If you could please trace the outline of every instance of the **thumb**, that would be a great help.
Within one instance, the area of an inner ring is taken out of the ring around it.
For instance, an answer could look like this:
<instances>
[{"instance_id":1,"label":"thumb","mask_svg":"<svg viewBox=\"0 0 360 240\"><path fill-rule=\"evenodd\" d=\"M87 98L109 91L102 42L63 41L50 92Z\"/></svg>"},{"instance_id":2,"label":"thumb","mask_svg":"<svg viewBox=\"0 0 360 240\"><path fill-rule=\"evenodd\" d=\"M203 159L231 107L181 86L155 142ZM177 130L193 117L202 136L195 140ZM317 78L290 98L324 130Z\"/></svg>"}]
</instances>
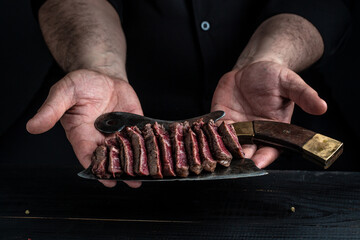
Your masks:
<instances>
[{"instance_id":1,"label":"thumb","mask_svg":"<svg viewBox=\"0 0 360 240\"><path fill-rule=\"evenodd\" d=\"M316 115L320 115L325 113L327 109L327 104L324 100L319 97L317 92L307 84L305 82L300 76L291 70L287 69L288 70L283 72L280 76L281 87L282 95L287 98L293 101L306 112L310 114Z\"/></svg>"},{"instance_id":2,"label":"thumb","mask_svg":"<svg viewBox=\"0 0 360 240\"><path fill-rule=\"evenodd\" d=\"M67 86L66 82L61 80L50 88L49 94L47 98L43 104L34 117L29 120L26 125L27 132L34 134L38 134L43 133L51 129L59 120L65 112L75 104L73 100L73 95L74 97L73 90L75 88Z\"/></svg>"}]
</instances>

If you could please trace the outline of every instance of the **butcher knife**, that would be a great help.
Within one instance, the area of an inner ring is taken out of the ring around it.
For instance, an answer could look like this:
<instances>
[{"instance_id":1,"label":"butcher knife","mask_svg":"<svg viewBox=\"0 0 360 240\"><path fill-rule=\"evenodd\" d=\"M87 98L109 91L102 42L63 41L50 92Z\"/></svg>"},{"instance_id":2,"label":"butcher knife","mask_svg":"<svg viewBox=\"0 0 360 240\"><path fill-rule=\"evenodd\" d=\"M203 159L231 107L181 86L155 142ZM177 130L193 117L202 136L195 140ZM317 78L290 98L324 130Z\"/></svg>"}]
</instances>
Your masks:
<instances>
[{"instance_id":1,"label":"butcher knife","mask_svg":"<svg viewBox=\"0 0 360 240\"><path fill-rule=\"evenodd\" d=\"M255 120L253 121L232 123L241 144L254 144L285 148L303 155L303 157L321 166L326 169L340 156L343 150L343 143L339 141L296 125L272 121ZM122 130L126 126L137 126L141 129L145 124L158 122L168 129L171 123L188 121L190 124L202 118L206 122L211 119L216 121L222 118L226 114L222 111L216 111L205 115L184 120L171 121L155 119L130 113L122 112L113 112L104 114L98 117L95 123L95 128L101 132L107 134ZM151 177L137 177L136 180L147 181L173 181L180 180L184 181L191 180L200 180L223 179L237 178L264 175L268 173L264 170L257 168L251 159L233 160L229 168L217 167L214 173L203 173L198 176L190 176L186 178L151 179ZM92 173L90 168L79 173L79 176L92 179L98 179ZM134 178L125 176L115 180L134 180Z\"/></svg>"}]
</instances>

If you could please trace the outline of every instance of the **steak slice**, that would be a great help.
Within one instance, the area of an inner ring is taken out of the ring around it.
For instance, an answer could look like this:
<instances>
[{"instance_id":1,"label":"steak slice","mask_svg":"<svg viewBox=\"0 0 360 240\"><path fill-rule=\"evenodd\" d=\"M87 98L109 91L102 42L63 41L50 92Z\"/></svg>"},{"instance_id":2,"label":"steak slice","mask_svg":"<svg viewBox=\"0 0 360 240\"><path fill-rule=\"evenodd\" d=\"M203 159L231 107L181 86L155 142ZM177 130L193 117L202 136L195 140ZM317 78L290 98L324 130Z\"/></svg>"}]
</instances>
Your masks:
<instances>
[{"instance_id":1,"label":"steak slice","mask_svg":"<svg viewBox=\"0 0 360 240\"><path fill-rule=\"evenodd\" d=\"M196 135L191 128L188 122L184 122L184 136L185 146L189 163L191 171L198 175L200 174L203 168L202 168L198 144L197 140Z\"/></svg>"},{"instance_id":2,"label":"steak slice","mask_svg":"<svg viewBox=\"0 0 360 240\"><path fill-rule=\"evenodd\" d=\"M119 152L119 148L115 146L109 146L109 156L108 171L114 178L116 177L120 177L123 172L121 168L120 161Z\"/></svg>"},{"instance_id":3,"label":"steak slice","mask_svg":"<svg viewBox=\"0 0 360 240\"><path fill-rule=\"evenodd\" d=\"M153 126L153 129L158 141L159 146L160 150L162 163L163 171L163 175L166 176L176 176L174 169L174 165L173 161L172 156L171 144L169 135L162 125L159 125L156 121Z\"/></svg>"},{"instance_id":4,"label":"steak slice","mask_svg":"<svg viewBox=\"0 0 360 240\"><path fill-rule=\"evenodd\" d=\"M207 140L203 130L202 131L202 126L205 124L201 118L199 121L193 123L193 129L197 136L199 147L200 156L202 161L202 165L203 169L210 172L214 172L217 163L213 158L210 150L208 141Z\"/></svg>"},{"instance_id":5,"label":"steak slice","mask_svg":"<svg viewBox=\"0 0 360 240\"><path fill-rule=\"evenodd\" d=\"M180 122L176 122L170 125L170 136L172 145L174 161L175 161L175 167L176 175L182 177L187 177L189 174L189 167L187 158L185 150L185 146L183 138L183 124L179 123Z\"/></svg>"},{"instance_id":6,"label":"steak slice","mask_svg":"<svg viewBox=\"0 0 360 240\"><path fill-rule=\"evenodd\" d=\"M92 167L92 171L97 177L101 178L106 179L110 178L111 175L106 171L107 163L107 157L108 153L107 148L105 145L101 145L97 147L94 152L91 161Z\"/></svg>"},{"instance_id":7,"label":"steak slice","mask_svg":"<svg viewBox=\"0 0 360 240\"><path fill-rule=\"evenodd\" d=\"M131 140L131 144L133 149L134 168L134 172L138 175L141 176L147 176L149 175L149 171L148 167L146 150L144 138L143 138L139 129L135 126L130 126L132 127L126 127L125 130L127 134Z\"/></svg>"},{"instance_id":8,"label":"steak slice","mask_svg":"<svg viewBox=\"0 0 360 240\"><path fill-rule=\"evenodd\" d=\"M210 147L210 149L212 152L214 159L215 159L222 165L226 167L230 165L232 159L232 155L231 154L226 148L222 140L221 136L217 133L217 128L213 120L211 120L203 126L203 129L208 139Z\"/></svg>"},{"instance_id":9,"label":"steak slice","mask_svg":"<svg viewBox=\"0 0 360 240\"><path fill-rule=\"evenodd\" d=\"M233 125L222 122L223 123L219 126L218 131L221 136L224 143L226 147L231 153L235 158L245 158L245 154L238 140L235 129L234 129Z\"/></svg>"},{"instance_id":10,"label":"steak slice","mask_svg":"<svg viewBox=\"0 0 360 240\"><path fill-rule=\"evenodd\" d=\"M120 157L120 161L122 168L127 175L131 176L135 176L133 168L134 163L133 158L133 153L130 141L128 139L123 131L119 132L117 132L116 135L117 141L118 139L120 154L119 152Z\"/></svg>"},{"instance_id":11,"label":"steak slice","mask_svg":"<svg viewBox=\"0 0 360 240\"><path fill-rule=\"evenodd\" d=\"M108 157L109 155L108 164L108 171L115 179L115 177L119 177L122 173L123 171L121 167L120 162L119 149L117 141L115 136L105 139L105 145L107 146L108 150Z\"/></svg>"},{"instance_id":12,"label":"steak slice","mask_svg":"<svg viewBox=\"0 0 360 240\"><path fill-rule=\"evenodd\" d=\"M160 155L160 152L156 137L150 123L149 123L144 126L144 127L142 131L145 142L147 153L148 162L149 170L150 175L155 178L163 178L162 171Z\"/></svg>"}]
</instances>

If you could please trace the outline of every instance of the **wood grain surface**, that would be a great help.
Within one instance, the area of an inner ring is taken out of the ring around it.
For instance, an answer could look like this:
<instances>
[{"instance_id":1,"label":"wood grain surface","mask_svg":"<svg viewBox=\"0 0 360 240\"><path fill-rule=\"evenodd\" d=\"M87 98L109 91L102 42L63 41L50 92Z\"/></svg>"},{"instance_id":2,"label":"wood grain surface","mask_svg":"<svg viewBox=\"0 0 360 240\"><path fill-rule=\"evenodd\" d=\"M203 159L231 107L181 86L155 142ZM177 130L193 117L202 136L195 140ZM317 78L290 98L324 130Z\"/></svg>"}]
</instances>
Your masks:
<instances>
[{"instance_id":1,"label":"wood grain surface","mask_svg":"<svg viewBox=\"0 0 360 240\"><path fill-rule=\"evenodd\" d=\"M360 239L360 173L344 172L276 171L272 171L266 176L234 180L195 182L146 183L140 189L131 189L122 184L110 189L104 187L95 181L81 179L75 175L81 168L69 169L22 169L3 166L6 170L0 176L0 239L180 239L320 239Z\"/></svg>"},{"instance_id":2,"label":"wood grain surface","mask_svg":"<svg viewBox=\"0 0 360 240\"><path fill-rule=\"evenodd\" d=\"M300 151L306 142L312 138L316 133L312 131L292 124L288 124L279 122L266 121L258 121L254 121L254 129L257 140L263 140L272 142L281 146L288 147L288 148Z\"/></svg>"}]
</instances>

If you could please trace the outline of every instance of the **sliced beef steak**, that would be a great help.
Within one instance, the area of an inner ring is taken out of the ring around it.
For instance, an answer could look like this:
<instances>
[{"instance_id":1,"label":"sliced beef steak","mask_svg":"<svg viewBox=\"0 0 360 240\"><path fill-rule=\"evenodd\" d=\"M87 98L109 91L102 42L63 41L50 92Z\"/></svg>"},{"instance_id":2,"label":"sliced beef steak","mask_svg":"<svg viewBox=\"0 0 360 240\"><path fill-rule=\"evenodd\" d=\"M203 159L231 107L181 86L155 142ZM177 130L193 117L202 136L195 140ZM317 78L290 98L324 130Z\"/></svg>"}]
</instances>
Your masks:
<instances>
[{"instance_id":1,"label":"sliced beef steak","mask_svg":"<svg viewBox=\"0 0 360 240\"><path fill-rule=\"evenodd\" d=\"M172 155L171 143L169 135L162 125L161 125L156 122L155 122L153 126L153 129L158 141L159 146L160 150L162 163L163 171L163 175L166 176L176 176L174 168L174 165Z\"/></svg>"},{"instance_id":2,"label":"sliced beef steak","mask_svg":"<svg viewBox=\"0 0 360 240\"><path fill-rule=\"evenodd\" d=\"M176 122L170 125L170 135L172 147L173 156L175 163L175 167L176 175L182 177L187 177L189 174L189 167L187 158L185 150L185 146L183 136L183 124L179 123L180 122Z\"/></svg>"},{"instance_id":3,"label":"sliced beef steak","mask_svg":"<svg viewBox=\"0 0 360 240\"><path fill-rule=\"evenodd\" d=\"M183 177L187 177L190 171L198 175L204 170L210 172L214 172L218 163L226 167L230 165L232 158L244 158L245 155L236 135L234 127L223 122L218 128L212 119L206 124L201 118L190 126L189 122L182 123L175 122L169 126L169 132L161 125L156 122L152 125L149 123L145 125L141 132L137 126L126 127L120 132L115 133L114 135L105 139L105 144L98 146L94 152L92 158L92 169L93 174L102 179L107 179L111 177L117 178L124 173L130 176L146 176L150 175L154 178L172 177L176 176Z\"/></svg>"},{"instance_id":4,"label":"sliced beef steak","mask_svg":"<svg viewBox=\"0 0 360 240\"><path fill-rule=\"evenodd\" d=\"M148 176L149 174L148 164L147 160L147 156L144 138L142 136L140 131L137 126L134 126L130 127L126 127L125 129L127 134L131 140L131 143L133 151L134 165L134 171L137 175L142 176Z\"/></svg>"},{"instance_id":5,"label":"sliced beef steak","mask_svg":"<svg viewBox=\"0 0 360 240\"><path fill-rule=\"evenodd\" d=\"M116 135L117 141L118 139L120 154L120 161L122 168L127 175L131 176L135 176L133 168L134 163L133 158L133 153L130 141L128 139L124 131L120 132L117 132Z\"/></svg>"},{"instance_id":6,"label":"sliced beef steak","mask_svg":"<svg viewBox=\"0 0 360 240\"><path fill-rule=\"evenodd\" d=\"M197 175L201 173L202 169L201 159L200 157L198 144L197 140L196 135L192 130L188 122L184 122L184 138L185 146L189 164L190 166L190 171L194 172Z\"/></svg>"},{"instance_id":7,"label":"sliced beef steak","mask_svg":"<svg viewBox=\"0 0 360 240\"><path fill-rule=\"evenodd\" d=\"M200 121L194 122L193 127L195 133L196 133L199 146L200 157L201 157L203 169L210 172L214 172L217 162L213 159L209 146L207 139L201 127L205 124L202 119Z\"/></svg>"},{"instance_id":8,"label":"sliced beef steak","mask_svg":"<svg viewBox=\"0 0 360 240\"><path fill-rule=\"evenodd\" d=\"M145 125L142 131L145 142L145 143L147 154L148 163L150 175L155 178L163 178L162 171L160 155L160 151L156 137L152 128L151 124L150 123Z\"/></svg>"},{"instance_id":9,"label":"sliced beef steak","mask_svg":"<svg viewBox=\"0 0 360 240\"><path fill-rule=\"evenodd\" d=\"M213 120L211 120L203 126L203 129L206 135L209 142L210 148L210 149L215 160L216 160L222 165L227 167L231 164L232 157L231 153L227 150L222 140L222 139L217 130L217 126L215 124Z\"/></svg>"},{"instance_id":10,"label":"sliced beef steak","mask_svg":"<svg viewBox=\"0 0 360 240\"><path fill-rule=\"evenodd\" d=\"M224 143L226 147L231 153L235 158L245 158L245 153L244 153L240 144L237 137L236 132L234 128L231 124L226 124L225 122L221 122L223 123L219 126L218 131L221 136Z\"/></svg>"},{"instance_id":11,"label":"sliced beef steak","mask_svg":"<svg viewBox=\"0 0 360 240\"><path fill-rule=\"evenodd\" d=\"M92 171L97 177L105 179L110 178L111 175L106 171L108 159L108 154L107 147L104 145L100 145L95 150L91 160L92 160Z\"/></svg>"},{"instance_id":12,"label":"sliced beef steak","mask_svg":"<svg viewBox=\"0 0 360 240\"><path fill-rule=\"evenodd\" d=\"M123 172L121 166L120 162L119 149L117 141L115 136L113 137L112 137L105 139L105 145L107 146L108 150L108 158L109 156L108 163L108 171L115 179L115 177L119 177L122 173Z\"/></svg>"}]
</instances>

